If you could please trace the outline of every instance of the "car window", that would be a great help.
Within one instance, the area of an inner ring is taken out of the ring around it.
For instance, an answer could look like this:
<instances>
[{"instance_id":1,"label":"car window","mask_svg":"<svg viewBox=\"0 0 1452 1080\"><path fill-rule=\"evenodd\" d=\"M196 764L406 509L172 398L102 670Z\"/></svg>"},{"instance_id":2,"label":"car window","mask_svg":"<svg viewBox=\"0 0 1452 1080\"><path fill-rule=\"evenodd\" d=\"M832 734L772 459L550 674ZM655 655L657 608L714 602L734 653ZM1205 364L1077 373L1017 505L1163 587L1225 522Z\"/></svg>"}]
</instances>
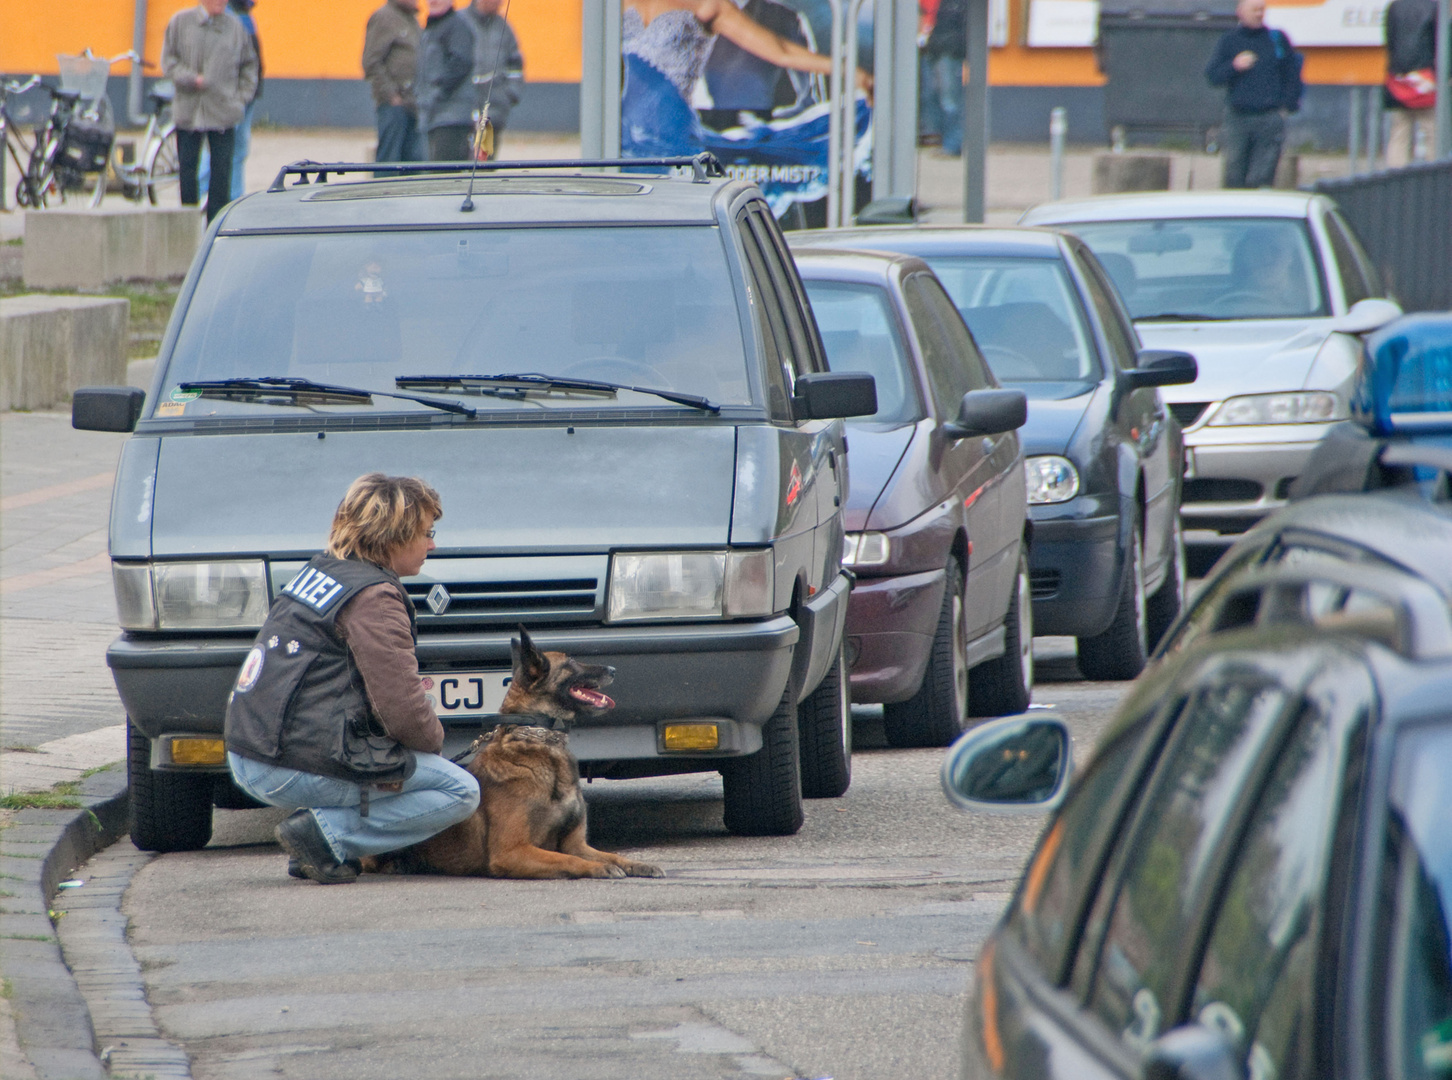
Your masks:
<instances>
[{"instance_id":1,"label":"car window","mask_svg":"<svg viewBox=\"0 0 1452 1080\"><path fill-rule=\"evenodd\" d=\"M1031 382L1097 381L1100 375L1099 363L1077 297L1062 262L1056 258L934 257L926 259L965 321L990 368L1000 382Z\"/></svg>"},{"instance_id":2,"label":"car window","mask_svg":"<svg viewBox=\"0 0 1452 1080\"><path fill-rule=\"evenodd\" d=\"M1357 777L1343 775L1344 723L1360 729L1374 706L1374 691L1365 667L1339 654L1334 665L1307 688L1305 704L1287 743L1278 750L1274 768L1260 796L1244 839L1235 845L1235 860L1212 923L1191 1004L1191 1014L1205 1025L1223 1032L1246 1058L1248 1075L1287 1079L1315 1075L1315 983L1319 944L1325 922L1327 883L1338 817L1354 815L1354 802L1341 794Z\"/></svg>"},{"instance_id":3,"label":"car window","mask_svg":"<svg viewBox=\"0 0 1452 1080\"><path fill-rule=\"evenodd\" d=\"M826 351L830 370L870 373L876 381L878 409L871 417L852 418L848 423L874 422L901 423L920 419L921 409L912 367L888 293L878 286L813 280L805 284Z\"/></svg>"},{"instance_id":4,"label":"car window","mask_svg":"<svg viewBox=\"0 0 1452 1080\"><path fill-rule=\"evenodd\" d=\"M1188 218L1184 219L1077 223L1064 225L1087 244L1118 285L1134 320L1295 318L1328 314L1318 263L1305 221L1300 218Z\"/></svg>"},{"instance_id":5,"label":"car window","mask_svg":"<svg viewBox=\"0 0 1452 1080\"><path fill-rule=\"evenodd\" d=\"M797 375L813 371L811 345L797 296L791 284L791 277L773 240L769 226L763 221L763 213L753 209L746 217L754 234L774 287L774 301L780 311L787 334L788 349L785 354Z\"/></svg>"},{"instance_id":6,"label":"car window","mask_svg":"<svg viewBox=\"0 0 1452 1080\"><path fill-rule=\"evenodd\" d=\"M163 399L182 381L245 377L295 377L377 391L392 391L401 375L488 375L526 372L609 381L696 394L724 404L749 404L752 399L731 272L718 227L475 229L219 236L209 249L164 376ZM532 397L530 408L635 408L660 400L624 392L616 396ZM259 402L205 400L208 413L278 412ZM473 397L469 403L481 409L520 408L518 401ZM381 398L371 409L414 410L425 407Z\"/></svg>"},{"instance_id":7,"label":"car window","mask_svg":"<svg viewBox=\"0 0 1452 1080\"><path fill-rule=\"evenodd\" d=\"M960 315L937 281L928 274L920 273L908 276L903 285L904 297L922 352L937 416L943 420L956 418L965 393L992 385L987 369Z\"/></svg>"},{"instance_id":8,"label":"car window","mask_svg":"<svg viewBox=\"0 0 1452 1080\"><path fill-rule=\"evenodd\" d=\"M1452 866L1452 787L1446 780L1452 769L1452 725L1440 723L1406 728L1397 736L1382 861L1376 956L1379 967L1372 980L1374 1001L1384 1012L1380 1025L1385 1074L1393 1080L1429 1080L1447 1077L1452 1056Z\"/></svg>"},{"instance_id":9,"label":"car window","mask_svg":"<svg viewBox=\"0 0 1452 1080\"><path fill-rule=\"evenodd\" d=\"M1139 722L1120 727L1100 748L1040 842L1024 876L1023 883L1009 916L1008 928L1039 961L1048 979L1060 980L1069 951L1075 946L1082 908L1097 881L1109 845L1119 833L1146 761L1153 762L1159 739L1152 739L1143 715ZM1150 702L1151 714L1161 711L1162 700ZM1170 722L1159 722L1159 733L1169 730ZM1177 711L1179 704L1171 704L1170 713Z\"/></svg>"},{"instance_id":10,"label":"car window","mask_svg":"<svg viewBox=\"0 0 1452 1080\"><path fill-rule=\"evenodd\" d=\"M740 233L750 279L753 303L765 351L770 413L776 419L789 419L791 415L789 399L793 392L794 380L787 356L789 352L789 339L777 295L755 235L745 224L746 214L737 218L742 226Z\"/></svg>"},{"instance_id":11,"label":"car window","mask_svg":"<svg viewBox=\"0 0 1452 1080\"><path fill-rule=\"evenodd\" d=\"M1114 297L1114 288L1108 281L1099 267L1090 260L1084 260L1081 264L1085 272L1085 282L1110 350L1117 365L1123 369L1132 369L1138 365L1138 347L1131 330L1127 329L1121 310L1121 305Z\"/></svg>"},{"instance_id":12,"label":"car window","mask_svg":"<svg viewBox=\"0 0 1452 1080\"><path fill-rule=\"evenodd\" d=\"M1181 718L1179 739L1165 757L1151 793L1139 812L1143 827L1135 838L1110 908L1089 1002L1091 1010L1132 1049L1143 1049L1175 1020L1171 983L1193 911L1207 885L1219 841L1236 807L1236 798L1269 730L1287 706L1288 693L1264 671L1248 664L1230 664L1193 698Z\"/></svg>"},{"instance_id":13,"label":"car window","mask_svg":"<svg viewBox=\"0 0 1452 1080\"><path fill-rule=\"evenodd\" d=\"M753 215L759 224L759 231L777 254L789 291L783 295L795 301L794 318L801 325L807 347L803 354L806 365L801 370L827 370L825 363L825 349L817 333L810 302L799 275L795 270L795 262L779 228L766 207L759 206Z\"/></svg>"},{"instance_id":14,"label":"car window","mask_svg":"<svg viewBox=\"0 0 1452 1080\"><path fill-rule=\"evenodd\" d=\"M1323 221L1337 267L1347 307L1374 294L1363 272L1362 264L1344 225L1335 213L1327 213Z\"/></svg>"}]
</instances>

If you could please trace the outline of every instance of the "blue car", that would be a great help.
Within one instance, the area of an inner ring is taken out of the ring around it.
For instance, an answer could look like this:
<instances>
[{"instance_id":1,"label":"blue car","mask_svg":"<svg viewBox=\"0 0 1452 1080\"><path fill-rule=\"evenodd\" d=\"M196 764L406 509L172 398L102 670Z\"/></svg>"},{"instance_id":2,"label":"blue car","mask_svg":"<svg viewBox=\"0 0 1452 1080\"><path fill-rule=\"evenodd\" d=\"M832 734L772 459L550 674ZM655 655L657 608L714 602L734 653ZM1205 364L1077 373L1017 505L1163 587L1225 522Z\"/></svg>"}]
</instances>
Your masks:
<instances>
[{"instance_id":1,"label":"blue car","mask_svg":"<svg viewBox=\"0 0 1452 1080\"><path fill-rule=\"evenodd\" d=\"M1003 386L1024 391L1029 399L1028 423L1020 430L1033 532L1029 559L1035 634L1075 636L1080 670L1089 679L1128 679L1138 675L1155 643L1178 615L1184 597L1184 545L1179 522L1182 450L1181 431L1156 387L1194 381L1197 366L1188 354L1142 351L1132 322L1107 274L1086 246L1071 235L1054 230L957 227L883 227L787 234L792 245L882 250L918 256L932 268L963 317L992 372Z\"/></svg>"}]
</instances>

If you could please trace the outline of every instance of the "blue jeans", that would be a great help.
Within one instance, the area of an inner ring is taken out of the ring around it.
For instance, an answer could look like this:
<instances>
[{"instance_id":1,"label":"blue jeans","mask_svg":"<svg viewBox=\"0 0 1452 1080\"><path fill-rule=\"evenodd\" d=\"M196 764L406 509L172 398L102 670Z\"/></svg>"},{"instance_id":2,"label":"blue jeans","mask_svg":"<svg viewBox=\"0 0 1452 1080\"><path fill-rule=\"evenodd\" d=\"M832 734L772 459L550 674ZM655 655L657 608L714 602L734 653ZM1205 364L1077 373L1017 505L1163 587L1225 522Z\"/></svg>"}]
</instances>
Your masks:
<instances>
[{"instance_id":1,"label":"blue jeans","mask_svg":"<svg viewBox=\"0 0 1452 1080\"><path fill-rule=\"evenodd\" d=\"M480 791L473 775L439 755L416 753L416 770L397 793L370 788L368 816L359 814L361 788L353 783L259 762L228 752L228 761L233 779L240 788L261 802L286 809L310 809L339 861L398 850L427 839L469 816L478 805Z\"/></svg>"},{"instance_id":2,"label":"blue jeans","mask_svg":"<svg viewBox=\"0 0 1452 1080\"><path fill-rule=\"evenodd\" d=\"M955 156L961 154L963 137L964 88L963 81L964 58L944 54L924 52L921 57L929 69L928 79L932 96L936 103L942 139L941 146L943 153Z\"/></svg>"},{"instance_id":3,"label":"blue jeans","mask_svg":"<svg viewBox=\"0 0 1452 1080\"><path fill-rule=\"evenodd\" d=\"M405 106L379 105L376 109L378 143L375 160L381 163L427 160L427 153L422 144L422 137L417 127L417 114Z\"/></svg>"}]
</instances>

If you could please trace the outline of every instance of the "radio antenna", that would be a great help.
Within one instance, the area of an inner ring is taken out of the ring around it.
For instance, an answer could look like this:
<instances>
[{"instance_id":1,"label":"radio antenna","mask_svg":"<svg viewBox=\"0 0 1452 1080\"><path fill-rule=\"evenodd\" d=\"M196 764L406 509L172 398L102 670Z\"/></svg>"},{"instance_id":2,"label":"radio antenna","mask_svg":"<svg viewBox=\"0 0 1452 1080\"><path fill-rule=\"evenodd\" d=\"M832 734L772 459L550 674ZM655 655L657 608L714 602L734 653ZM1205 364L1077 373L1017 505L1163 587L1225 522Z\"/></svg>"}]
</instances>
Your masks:
<instances>
[{"instance_id":1,"label":"radio antenna","mask_svg":"<svg viewBox=\"0 0 1452 1080\"><path fill-rule=\"evenodd\" d=\"M501 60L507 33L500 32L494 65L489 77L489 84L471 144L471 156L473 160L466 197L460 208L460 212L472 212L474 208L472 197L472 190L477 171L479 156L479 150L488 127L489 110L493 91L499 79ZM500 18L504 21L507 32L507 17L512 0L506 0L504 11Z\"/></svg>"}]
</instances>

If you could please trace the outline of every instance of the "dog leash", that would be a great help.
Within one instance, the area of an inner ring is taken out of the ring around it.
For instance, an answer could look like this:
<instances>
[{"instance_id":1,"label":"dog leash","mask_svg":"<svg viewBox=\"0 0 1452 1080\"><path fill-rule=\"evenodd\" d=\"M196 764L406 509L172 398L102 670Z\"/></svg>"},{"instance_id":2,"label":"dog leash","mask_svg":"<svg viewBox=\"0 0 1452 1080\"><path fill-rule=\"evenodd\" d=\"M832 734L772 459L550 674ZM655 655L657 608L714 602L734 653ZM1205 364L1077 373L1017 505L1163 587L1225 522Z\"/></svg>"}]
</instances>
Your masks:
<instances>
[{"instance_id":1,"label":"dog leash","mask_svg":"<svg viewBox=\"0 0 1452 1080\"><path fill-rule=\"evenodd\" d=\"M493 721L485 721L481 733L470 746L450 759L452 763L464 767L476 755L480 746L486 737L496 728L504 724L517 724L521 726L535 726L568 733L569 725L560 719L540 714L524 713L514 714L493 714Z\"/></svg>"}]
</instances>

